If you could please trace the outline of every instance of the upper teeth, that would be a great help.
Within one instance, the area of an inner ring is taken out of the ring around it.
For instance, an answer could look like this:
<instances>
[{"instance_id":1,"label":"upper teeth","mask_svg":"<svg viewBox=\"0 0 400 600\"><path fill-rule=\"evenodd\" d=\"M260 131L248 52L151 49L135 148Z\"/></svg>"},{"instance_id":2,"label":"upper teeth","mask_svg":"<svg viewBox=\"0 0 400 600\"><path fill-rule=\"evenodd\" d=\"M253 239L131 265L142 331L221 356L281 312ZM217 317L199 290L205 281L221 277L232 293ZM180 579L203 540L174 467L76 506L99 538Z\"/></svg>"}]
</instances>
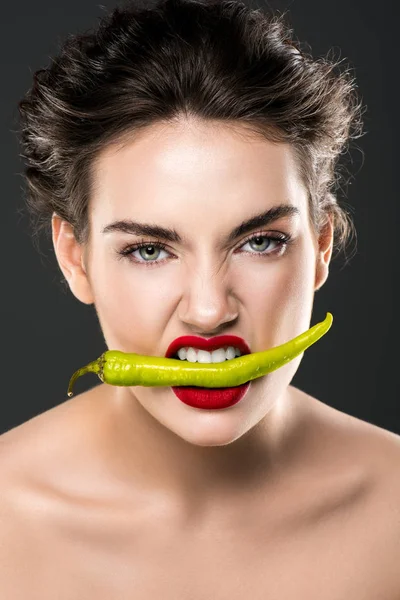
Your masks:
<instances>
[{"instance_id":1,"label":"upper teeth","mask_svg":"<svg viewBox=\"0 0 400 600\"><path fill-rule=\"evenodd\" d=\"M220 348L210 352L203 350L199 350L192 347L183 347L179 349L177 353L180 360L187 360L188 362L211 363L217 363L232 359L237 356L241 356L240 350L234 347L230 346L225 348Z\"/></svg>"}]
</instances>

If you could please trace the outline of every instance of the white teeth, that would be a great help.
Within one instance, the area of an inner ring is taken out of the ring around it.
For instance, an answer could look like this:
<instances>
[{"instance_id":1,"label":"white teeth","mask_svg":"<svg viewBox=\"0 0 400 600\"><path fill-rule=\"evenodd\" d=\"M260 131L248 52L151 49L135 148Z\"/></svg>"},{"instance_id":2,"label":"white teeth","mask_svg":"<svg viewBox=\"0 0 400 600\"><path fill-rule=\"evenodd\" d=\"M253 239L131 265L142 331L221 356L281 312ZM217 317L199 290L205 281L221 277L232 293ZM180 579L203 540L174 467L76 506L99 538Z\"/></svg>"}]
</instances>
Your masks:
<instances>
[{"instance_id":1,"label":"white teeth","mask_svg":"<svg viewBox=\"0 0 400 600\"><path fill-rule=\"evenodd\" d=\"M229 360L241 355L240 350L230 346L225 349L221 348L217 349L212 352L201 350L197 350L191 347L183 347L179 349L177 353L180 360L187 360L188 362L211 363L218 363L226 361L224 360Z\"/></svg>"},{"instance_id":2,"label":"white teeth","mask_svg":"<svg viewBox=\"0 0 400 600\"><path fill-rule=\"evenodd\" d=\"M183 347L179 349L177 353L179 358L179 359L184 360L186 359L186 348Z\"/></svg>"}]
</instances>

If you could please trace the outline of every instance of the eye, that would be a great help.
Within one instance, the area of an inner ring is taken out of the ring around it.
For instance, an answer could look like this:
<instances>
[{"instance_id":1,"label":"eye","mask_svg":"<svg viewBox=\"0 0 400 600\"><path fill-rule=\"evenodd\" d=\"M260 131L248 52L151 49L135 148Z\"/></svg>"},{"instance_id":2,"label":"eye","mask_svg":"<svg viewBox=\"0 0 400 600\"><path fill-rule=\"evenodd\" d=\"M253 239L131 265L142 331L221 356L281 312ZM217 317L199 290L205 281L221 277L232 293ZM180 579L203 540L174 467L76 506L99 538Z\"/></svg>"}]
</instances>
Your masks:
<instances>
[{"instance_id":1,"label":"eye","mask_svg":"<svg viewBox=\"0 0 400 600\"><path fill-rule=\"evenodd\" d=\"M263 257L274 254L283 253L288 245L293 241L291 235L278 232L273 234L265 233L260 232L252 235L246 241L242 243L239 249L243 248L246 244L251 244L256 247L255 252L249 251L244 251L250 254ZM117 252L121 258L125 258L137 264L141 264L147 267L157 266L165 262L168 258L158 260L157 254L165 249L166 245L159 242L144 241L134 245L130 245ZM275 243L276 248L270 251L271 242ZM134 256L135 251L139 253L139 256ZM146 253L150 260L145 259ZM262 240L267 240L267 246L264 248L266 242ZM261 249L257 248L260 244L262 247ZM166 251L167 255L171 253Z\"/></svg>"},{"instance_id":2,"label":"eye","mask_svg":"<svg viewBox=\"0 0 400 600\"><path fill-rule=\"evenodd\" d=\"M118 254L121 255L121 258L125 257L134 262L148 266L157 265L161 263L167 259L159 260L140 260L136 257L132 257L134 252L139 252L139 255L142 259L146 253L150 258L154 258L154 255L157 255L157 251L162 251L165 249L166 245L162 243L148 242L142 242L137 244L128 246L119 251ZM143 248L146 252L140 253L140 252Z\"/></svg>"},{"instance_id":3,"label":"eye","mask_svg":"<svg viewBox=\"0 0 400 600\"><path fill-rule=\"evenodd\" d=\"M274 254L283 252L289 244L291 240L291 236L283 233L269 234L258 233L253 235L244 243L239 247L242 248L248 244L252 244L258 252L249 252L252 254L258 254L262 256ZM276 248L270 251L271 242L275 242ZM261 248L257 248L257 246L261 246Z\"/></svg>"}]
</instances>

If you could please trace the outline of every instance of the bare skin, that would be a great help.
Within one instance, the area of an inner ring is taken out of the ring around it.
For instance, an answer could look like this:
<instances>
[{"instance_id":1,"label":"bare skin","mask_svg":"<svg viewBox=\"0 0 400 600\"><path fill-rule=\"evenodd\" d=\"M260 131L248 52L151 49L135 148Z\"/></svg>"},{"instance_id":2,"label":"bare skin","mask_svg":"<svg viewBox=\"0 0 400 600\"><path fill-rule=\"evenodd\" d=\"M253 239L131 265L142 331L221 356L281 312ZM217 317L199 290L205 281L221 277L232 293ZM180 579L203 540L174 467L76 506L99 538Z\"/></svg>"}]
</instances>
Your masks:
<instances>
[{"instance_id":1,"label":"bare skin","mask_svg":"<svg viewBox=\"0 0 400 600\"><path fill-rule=\"evenodd\" d=\"M290 385L302 359L298 358L252 383L244 398L228 410L197 410L179 401L170 388L98 385L0 437L1 504L0 577L2 595L9 600L115 600L128 597L137 600L266 600L397 600L400 596L399 437L334 410ZM274 347L309 329L315 293L327 280L333 240L333 224L329 219L317 234L309 219L307 193L290 147L245 135L237 129L183 120L179 125L154 127L120 146L107 148L96 161L95 186L89 209L92 238L84 248L78 244L70 225L53 214L53 241L58 263L75 297L84 304L94 304L107 348L163 357L170 342L181 335L196 334L207 338L228 333L244 337L253 352ZM243 221L282 205L293 211L252 230L256 238L230 236ZM128 219L146 225L145 248L121 259L121 254L144 237L109 227ZM262 249L265 234L291 235L292 243L283 250L271 241ZM160 225L180 234L172 237L162 251L157 246Z\"/></svg>"},{"instance_id":2,"label":"bare skin","mask_svg":"<svg viewBox=\"0 0 400 600\"><path fill-rule=\"evenodd\" d=\"M1 504L0 576L3 597L9 600L68 600L116 600L120 598L182 600L226 599L317 600L397 600L400 596L399 558L400 554L400 437L336 410L290 385L287 398L292 408L279 443L279 453L248 487L225 488L224 505L212 493L217 510L193 499L190 505L169 494L167 489L145 486L143 476L136 485L116 476L114 454L123 426L108 400L110 387L103 383L0 436Z\"/></svg>"}]
</instances>

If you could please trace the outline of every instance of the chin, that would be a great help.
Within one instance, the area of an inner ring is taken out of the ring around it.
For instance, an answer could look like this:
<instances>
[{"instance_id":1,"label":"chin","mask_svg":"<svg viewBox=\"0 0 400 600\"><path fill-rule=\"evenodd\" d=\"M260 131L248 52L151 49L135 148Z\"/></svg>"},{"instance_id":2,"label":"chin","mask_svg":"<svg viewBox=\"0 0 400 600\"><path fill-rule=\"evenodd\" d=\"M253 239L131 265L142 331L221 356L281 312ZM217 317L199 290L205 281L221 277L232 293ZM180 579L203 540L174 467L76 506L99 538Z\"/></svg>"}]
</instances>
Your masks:
<instances>
[{"instance_id":1,"label":"chin","mask_svg":"<svg viewBox=\"0 0 400 600\"><path fill-rule=\"evenodd\" d=\"M236 427L231 423L222 423L219 419L215 419L215 410L210 415L202 414L203 419L199 419L192 426L188 426L180 431L175 430L174 433L189 443L195 446L204 447L225 446L234 442L247 432L243 427L243 422L238 422ZM225 412L223 410L219 412Z\"/></svg>"}]
</instances>

